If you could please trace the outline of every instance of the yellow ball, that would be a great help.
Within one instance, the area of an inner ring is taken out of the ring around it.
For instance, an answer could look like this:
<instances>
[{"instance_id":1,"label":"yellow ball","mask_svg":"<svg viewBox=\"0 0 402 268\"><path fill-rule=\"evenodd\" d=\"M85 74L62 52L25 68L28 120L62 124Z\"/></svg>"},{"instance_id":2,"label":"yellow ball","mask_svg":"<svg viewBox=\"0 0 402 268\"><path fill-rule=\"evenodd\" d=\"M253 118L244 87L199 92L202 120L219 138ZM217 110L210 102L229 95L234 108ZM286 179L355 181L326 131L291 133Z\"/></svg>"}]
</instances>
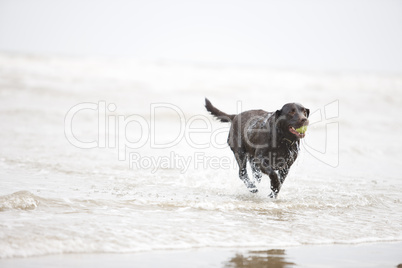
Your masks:
<instances>
[{"instance_id":1,"label":"yellow ball","mask_svg":"<svg viewBox=\"0 0 402 268\"><path fill-rule=\"evenodd\" d=\"M301 127L296 129L297 132L301 134L304 134L307 130L307 126L303 126Z\"/></svg>"}]
</instances>

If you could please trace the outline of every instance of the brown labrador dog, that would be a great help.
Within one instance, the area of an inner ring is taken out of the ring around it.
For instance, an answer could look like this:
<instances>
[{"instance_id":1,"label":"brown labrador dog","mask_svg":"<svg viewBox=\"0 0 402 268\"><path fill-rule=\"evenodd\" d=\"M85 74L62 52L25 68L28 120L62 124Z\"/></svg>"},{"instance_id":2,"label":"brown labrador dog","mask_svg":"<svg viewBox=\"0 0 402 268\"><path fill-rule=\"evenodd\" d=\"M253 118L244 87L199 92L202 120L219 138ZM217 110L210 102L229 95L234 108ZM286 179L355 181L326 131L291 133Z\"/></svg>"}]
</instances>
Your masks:
<instances>
[{"instance_id":1,"label":"brown labrador dog","mask_svg":"<svg viewBox=\"0 0 402 268\"><path fill-rule=\"evenodd\" d=\"M285 104L281 109L274 112L267 112L263 110L252 110L243 112L237 115L227 114L214 107L208 99L205 99L205 107L209 112L222 122L230 122L232 123L228 137L228 143L235 156L235 158L239 166L239 177L245 184L251 193L259 192L254 182L250 180L247 174L247 160L249 161L254 179L258 182L261 182L262 172L270 177L272 193L268 197L276 198L282 186L291 166L297 158L299 149L300 141L305 135L304 133L299 133L296 129L309 124L308 118L310 111L300 104L294 103Z\"/></svg>"}]
</instances>

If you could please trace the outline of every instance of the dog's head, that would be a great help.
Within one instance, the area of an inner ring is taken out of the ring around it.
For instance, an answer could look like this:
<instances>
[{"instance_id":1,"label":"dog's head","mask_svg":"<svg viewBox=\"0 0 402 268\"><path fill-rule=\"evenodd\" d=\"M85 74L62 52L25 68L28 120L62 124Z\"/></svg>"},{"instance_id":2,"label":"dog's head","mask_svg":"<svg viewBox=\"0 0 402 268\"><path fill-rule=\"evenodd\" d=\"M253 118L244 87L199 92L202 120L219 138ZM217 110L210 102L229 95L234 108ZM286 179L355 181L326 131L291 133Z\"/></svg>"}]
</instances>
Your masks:
<instances>
[{"instance_id":1,"label":"dog's head","mask_svg":"<svg viewBox=\"0 0 402 268\"><path fill-rule=\"evenodd\" d=\"M296 129L304 126L308 126L309 122L308 118L310 111L302 105L297 103L287 103L281 108L283 109L275 111L277 125L282 131L285 136L290 138L297 139L304 138L305 133L299 133Z\"/></svg>"}]
</instances>

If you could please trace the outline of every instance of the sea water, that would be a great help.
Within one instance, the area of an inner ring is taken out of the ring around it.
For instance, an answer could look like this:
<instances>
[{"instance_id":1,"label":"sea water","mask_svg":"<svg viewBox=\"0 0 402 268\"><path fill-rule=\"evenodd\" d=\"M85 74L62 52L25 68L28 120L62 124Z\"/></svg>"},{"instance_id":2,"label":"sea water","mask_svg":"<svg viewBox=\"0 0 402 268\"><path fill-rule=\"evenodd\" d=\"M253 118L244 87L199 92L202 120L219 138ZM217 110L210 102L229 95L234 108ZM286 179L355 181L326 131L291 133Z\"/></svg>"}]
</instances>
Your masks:
<instances>
[{"instance_id":1,"label":"sea water","mask_svg":"<svg viewBox=\"0 0 402 268\"><path fill-rule=\"evenodd\" d=\"M169 62L147 62L125 59L108 59L14 55L2 53L0 60L0 258L22 257L64 253L122 253L154 250L214 247L269 248L288 246L343 243L347 244L402 240L402 174L400 170L402 146L399 140L402 129L402 75L363 73L317 73L263 68ZM216 121L203 108L205 96L217 107L230 115L251 109L278 110L287 102L299 102L310 109L310 125L300 147L300 152L276 201L269 198L269 178L263 175L258 194L249 193L238 177L238 170L232 153L226 143L229 124Z\"/></svg>"}]
</instances>

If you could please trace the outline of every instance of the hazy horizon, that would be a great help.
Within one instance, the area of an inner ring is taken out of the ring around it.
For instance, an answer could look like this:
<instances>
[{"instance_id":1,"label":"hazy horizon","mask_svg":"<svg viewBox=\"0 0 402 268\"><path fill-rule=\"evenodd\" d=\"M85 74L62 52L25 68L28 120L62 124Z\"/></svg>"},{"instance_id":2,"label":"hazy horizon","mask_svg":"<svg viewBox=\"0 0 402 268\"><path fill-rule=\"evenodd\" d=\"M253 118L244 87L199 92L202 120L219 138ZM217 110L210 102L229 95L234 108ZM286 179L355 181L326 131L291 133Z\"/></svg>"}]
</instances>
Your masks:
<instances>
[{"instance_id":1,"label":"hazy horizon","mask_svg":"<svg viewBox=\"0 0 402 268\"><path fill-rule=\"evenodd\" d=\"M208 1L198 2L176 1L99 1L56 1L44 0L32 1L22 0L18 1L0 0L0 51L45 54L126 57L147 60L170 60L209 63L257 65L279 68L290 68L302 70L365 71L402 73L402 2L389 0L383 1L374 0L330 1L296 1L292 0L280 1Z\"/></svg>"}]
</instances>

